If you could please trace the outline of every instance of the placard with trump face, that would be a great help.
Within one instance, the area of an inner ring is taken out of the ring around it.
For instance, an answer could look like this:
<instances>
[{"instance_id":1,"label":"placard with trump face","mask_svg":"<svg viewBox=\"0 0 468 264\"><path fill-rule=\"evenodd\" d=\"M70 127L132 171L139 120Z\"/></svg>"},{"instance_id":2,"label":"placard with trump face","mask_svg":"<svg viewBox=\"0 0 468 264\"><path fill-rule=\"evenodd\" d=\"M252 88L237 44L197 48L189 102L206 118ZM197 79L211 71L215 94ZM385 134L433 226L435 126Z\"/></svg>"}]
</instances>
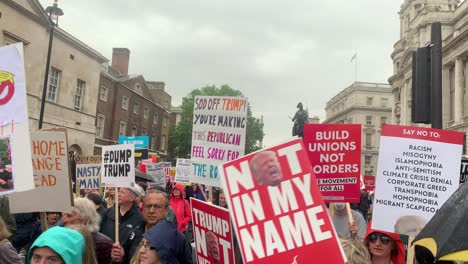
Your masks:
<instances>
[{"instance_id":1,"label":"placard with trump face","mask_svg":"<svg viewBox=\"0 0 468 264\"><path fill-rule=\"evenodd\" d=\"M197 259L197 263L221 263L225 264L234 263L233 242L232 229L228 210L196 199L191 198L192 219L193 227L193 231L195 242L195 247Z\"/></svg>"},{"instance_id":2,"label":"placard with trump face","mask_svg":"<svg viewBox=\"0 0 468 264\"><path fill-rule=\"evenodd\" d=\"M243 258L245 263L310 263L311 259L315 263L345 263L345 257L338 242L336 233L322 198L306 152L301 139L294 139L288 142L250 154L234 161L229 161L220 167L226 197L231 212L231 216Z\"/></svg>"}]
</instances>

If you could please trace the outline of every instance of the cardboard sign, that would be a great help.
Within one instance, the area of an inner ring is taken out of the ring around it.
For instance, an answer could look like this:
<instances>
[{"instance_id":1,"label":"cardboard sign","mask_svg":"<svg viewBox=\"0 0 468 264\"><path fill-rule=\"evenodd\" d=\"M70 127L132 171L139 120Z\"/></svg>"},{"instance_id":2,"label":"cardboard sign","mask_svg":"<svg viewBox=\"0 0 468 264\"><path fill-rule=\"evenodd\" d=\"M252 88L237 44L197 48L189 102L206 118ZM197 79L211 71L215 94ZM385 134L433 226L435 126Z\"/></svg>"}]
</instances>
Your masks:
<instances>
[{"instance_id":1,"label":"cardboard sign","mask_svg":"<svg viewBox=\"0 0 468 264\"><path fill-rule=\"evenodd\" d=\"M160 163L149 165L147 165L147 173L152 176L154 181L154 185L156 185L161 186L165 188L166 186L166 175L165 168L170 166L170 163L164 162L165 163Z\"/></svg>"},{"instance_id":2,"label":"cardboard sign","mask_svg":"<svg viewBox=\"0 0 468 264\"><path fill-rule=\"evenodd\" d=\"M197 261L199 263L234 264L234 254L233 250L234 246L230 218L228 210L196 199L190 198L192 214L193 233L195 241L195 246Z\"/></svg>"},{"instance_id":3,"label":"cardboard sign","mask_svg":"<svg viewBox=\"0 0 468 264\"><path fill-rule=\"evenodd\" d=\"M205 184L205 185L221 187L218 172L218 165L222 164L223 162L236 159L244 155L247 121L247 115L248 103L247 98L237 97L201 96L195 96L194 107L191 156L193 169L193 173L190 178L190 182Z\"/></svg>"},{"instance_id":4,"label":"cardboard sign","mask_svg":"<svg viewBox=\"0 0 468 264\"><path fill-rule=\"evenodd\" d=\"M237 160L228 162L220 166L225 193L243 258L244 263L310 263L312 259L314 263L345 263L345 257L341 249L337 236L318 187L317 182L301 139L294 139L283 144L248 155Z\"/></svg>"},{"instance_id":5,"label":"cardboard sign","mask_svg":"<svg viewBox=\"0 0 468 264\"><path fill-rule=\"evenodd\" d=\"M375 177L373 176L364 176L364 180L365 190L369 192L373 192L375 188Z\"/></svg>"},{"instance_id":6,"label":"cardboard sign","mask_svg":"<svg viewBox=\"0 0 468 264\"><path fill-rule=\"evenodd\" d=\"M459 186L460 165L463 139L463 133L452 131L407 126L383 125L380 146L373 213L372 228L406 235L415 236L411 232L421 229Z\"/></svg>"},{"instance_id":7,"label":"cardboard sign","mask_svg":"<svg viewBox=\"0 0 468 264\"><path fill-rule=\"evenodd\" d=\"M31 132L31 141L32 163L34 170L34 175L35 189L29 191L13 193L10 197L10 209L12 213L41 212L54 211L52 212L68 211L72 205L71 181L68 157L66 129L55 129L53 130L42 130Z\"/></svg>"},{"instance_id":8,"label":"cardboard sign","mask_svg":"<svg viewBox=\"0 0 468 264\"><path fill-rule=\"evenodd\" d=\"M83 189L100 189L100 179L101 165L102 167L101 160L101 156L80 156L75 159L76 163L76 183L80 190Z\"/></svg>"},{"instance_id":9,"label":"cardboard sign","mask_svg":"<svg viewBox=\"0 0 468 264\"><path fill-rule=\"evenodd\" d=\"M190 176L192 173L191 159L177 159L176 166L175 182L182 183L190 183Z\"/></svg>"},{"instance_id":10,"label":"cardboard sign","mask_svg":"<svg viewBox=\"0 0 468 264\"><path fill-rule=\"evenodd\" d=\"M121 144L123 145L118 145L102 146L102 157L101 180L102 184L107 187L133 187L135 183L135 175L134 152L134 144Z\"/></svg>"},{"instance_id":11,"label":"cardboard sign","mask_svg":"<svg viewBox=\"0 0 468 264\"><path fill-rule=\"evenodd\" d=\"M0 48L0 151L0 196L4 195L17 191L24 191L34 189L35 185L33 177L33 170L31 162L31 145L27 110L26 91L26 86L24 68L23 43L5 46Z\"/></svg>"},{"instance_id":12,"label":"cardboard sign","mask_svg":"<svg viewBox=\"0 0 468 264\"><path fill-rule=\"evenodd\" d=\"M304 141L313 170L317 178L323 198L327 202L342 202L359 203L360 199L360 178L361 156L361 125L357 124L304 124Z\"/></svg>"}]
</instances>

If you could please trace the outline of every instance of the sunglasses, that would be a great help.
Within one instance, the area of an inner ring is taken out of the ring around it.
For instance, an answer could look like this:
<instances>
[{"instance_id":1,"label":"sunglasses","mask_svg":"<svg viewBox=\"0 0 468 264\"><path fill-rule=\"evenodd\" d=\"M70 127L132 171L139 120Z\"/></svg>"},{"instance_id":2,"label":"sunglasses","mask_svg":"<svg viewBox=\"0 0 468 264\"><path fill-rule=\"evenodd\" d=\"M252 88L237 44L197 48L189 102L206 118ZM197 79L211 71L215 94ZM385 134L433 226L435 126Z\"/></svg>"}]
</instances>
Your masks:
<instances>
[{"instance_id":1,"label":"sunglasses","mask_svg":"<svg viewBox=\"0 0 468 264\"><path fill-rule=\"evenodd\" d=\"M393 239L386 235L382 235L372 234L370 236L369 234L368 240L369 242L374 243L379 239L380 239L381 243L385 245L393 241Z\"/></svg>"}]
</instances>

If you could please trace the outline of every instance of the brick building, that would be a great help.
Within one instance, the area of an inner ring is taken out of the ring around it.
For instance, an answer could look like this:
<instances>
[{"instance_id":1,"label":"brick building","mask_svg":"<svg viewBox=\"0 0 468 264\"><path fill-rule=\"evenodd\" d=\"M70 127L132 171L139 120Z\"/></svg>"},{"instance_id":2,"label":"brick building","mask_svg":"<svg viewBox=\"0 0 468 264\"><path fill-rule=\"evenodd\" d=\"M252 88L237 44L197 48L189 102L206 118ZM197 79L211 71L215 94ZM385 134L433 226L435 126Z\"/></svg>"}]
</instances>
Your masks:
<instances>
[{"instance_id":1,"label":"brick building","mask_svg":"<svg viewBox=\"0 0 468 264\"><path fill-rule=\"evenodd\" d=\"M119 136L149 136L149 151L157 153L160 159L164 160L167 154L168 133L170 113L171 96L164 91L164 82L152 82L146 81L142 75L129 75L128 70L130 51L125 48L113 48L112 65L101 70L99 96L97 105L96 124L96 136L94 154L101 154L101 145L108 145L117 144Z\"/></svg>"}]
</instances>

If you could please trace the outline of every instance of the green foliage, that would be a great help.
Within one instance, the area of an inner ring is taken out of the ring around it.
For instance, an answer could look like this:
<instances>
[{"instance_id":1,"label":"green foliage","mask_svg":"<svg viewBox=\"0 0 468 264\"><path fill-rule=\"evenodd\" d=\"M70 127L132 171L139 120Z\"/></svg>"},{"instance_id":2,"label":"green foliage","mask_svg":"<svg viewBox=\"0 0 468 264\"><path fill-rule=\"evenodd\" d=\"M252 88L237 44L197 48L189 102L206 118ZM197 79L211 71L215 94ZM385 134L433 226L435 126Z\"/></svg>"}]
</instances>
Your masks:
<instances>
[{"instance_id":1,"label":"green foliage","mask_svg":"<svg viewBox=\"0 0 468 264\"><path fill-rule=\"evenodd\" d=\"M0 139L0 161L1 161L5 164L10 164L10 160L7 158L9 157L8 152L8 146L7 139L3 138L4 139Z\"/></svg>"},{"instance_id":2,"label":"green foliage","mask_svg":"<svg viewBox=\"0 0 468 264\"><path fill-rule=\"evenodd\" d=\"M195 96L244 96L241 92L232 88L227 85L222 85L221 87L211 86L206 86L192 91L187 96L183 98L182 107L182 114L180 123L175 127L171 127L169 131L169 154L171 159L180 158L188 158L190 154L191 150L194 100ZM247 121L245 154L247 154L260 149L258 142L262 140L264 135L263 130L263 124L260 119L253 117L250 105L250 102L248 106Z\"/></svg>"}]
</instances>

